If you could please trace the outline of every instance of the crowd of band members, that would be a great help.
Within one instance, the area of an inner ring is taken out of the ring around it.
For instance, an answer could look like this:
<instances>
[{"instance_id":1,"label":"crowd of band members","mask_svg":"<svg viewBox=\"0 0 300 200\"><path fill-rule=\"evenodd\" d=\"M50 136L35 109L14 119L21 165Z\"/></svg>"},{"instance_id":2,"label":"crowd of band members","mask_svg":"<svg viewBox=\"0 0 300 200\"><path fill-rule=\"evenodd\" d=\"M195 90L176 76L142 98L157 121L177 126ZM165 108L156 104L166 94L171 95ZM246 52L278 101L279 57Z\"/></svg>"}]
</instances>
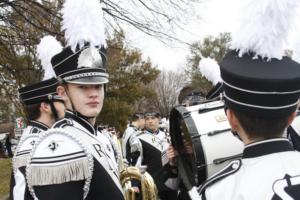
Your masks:
<instances>
[{"instance_id":1,"label":"crowd of band members","mask_svg":"<svg viewBox=\"0 0 300 200\"><path fill-rule=\"evenodd\" d=\"M150 108L144 113L134 113L129 122L126 129L123 134L117 133L114 128L105 128L102 131L117 135L121 143L121 150L126 163L130 166L134 166L139 168L141 172L147 171L153 178L158 190L159 199L190 199L186 192L184 187L179 186L180 191L178 191L178 172L176 166L176 152L170 143L170 140L166 124L162 124L161 116L155 108ZM24 106L29 121L29 125L23 133L23 137L30 134L36 136L40 133L46 130L53 125L56 120L51 110L49 103L43 102L36 106ZM58 119L63 119L65 114L65 106L60 99L54 100L54 105L58 114ZM22 194L26 197L23 199L31 199L31 195L27 188ZM11 197L15 196L13 190L15 181L12 177L11 190ZM132 182L133 186L135 186L138 192L140 192L140 184ZM20 171L25 177L25 166L19 166ZM68 109L66 115L72 119L73 113ZM298 148L297 143L294 146L296 150ZM172 179L173 177L174 181L168 181L168 179ZM297 137L295 141L300 141ZM194 95L193 91L190 95ZM184 104L184 106L190 106L185 104Z\"/></svg>"},{"instance_id":2,"label":"crowd of band members","mask_svg":"<svg viewBox=\"0 0 300 200\"><path fill-rule=\"evenodd\" d=\"M62 27L65 32L66 47L59 47L57 52L47 50L49 43L44 44L44 53L48 55L47 66L54 70L55 75L35 84L23 87L19 91L29 125L24 131L13 158L13 170L11 178L10 199L21 200L27 199L60 200L70 199L75 200L96 200L104 199L121 200L125 199L124 192L119 179L120 175L119 163L121 158L117 144L113 141L111 133L97 128L96 119L102 110L106 86L109 82L109 75L106 69L106 45L102 20L102 7L97 0L81 1L65 0L62 11ZM241 53L238 48L227 53L221 64L220 71L224 83L222 87L226 114L233 133L237 133L245 145L242 159L235 160L226 168L202 185L196 193L202 199L278 199L284 193L290 193L296 200L300 198L299 185L299 164L300 154L294 150L299 148L299 136L297 130L287 129L297 115L296 109L300 94L300 77L299 64L287 57L277 60L278 54L268 57L269 52L256 52L253 46L241 47ZM151 175L158 190L159 200L191 199L178 177L179 173L176 164L176 152L170 143L170 139L165 131L159 129L160 115L156 108L150 107L143 114L139 113L134 114L126 130L122 136L121 147L123 155L129 165L139 168L140 172L146 171ZM186 102L178 102L189 106L203 100L202 95L187 94ZM132 184L137 192L141 192L139 183L133 180ZM186 144L188 152L197 151L189 148L190 144ZM255 168L250 166L258 163ZM257 184L258 179L263 183ZM274 189L274 184L279 187ZM252 1L256 5L258 1ZM84 26L99 23L91 26ZM280 41L276 36L276 41Z\"/></svg>"}]
</instances>

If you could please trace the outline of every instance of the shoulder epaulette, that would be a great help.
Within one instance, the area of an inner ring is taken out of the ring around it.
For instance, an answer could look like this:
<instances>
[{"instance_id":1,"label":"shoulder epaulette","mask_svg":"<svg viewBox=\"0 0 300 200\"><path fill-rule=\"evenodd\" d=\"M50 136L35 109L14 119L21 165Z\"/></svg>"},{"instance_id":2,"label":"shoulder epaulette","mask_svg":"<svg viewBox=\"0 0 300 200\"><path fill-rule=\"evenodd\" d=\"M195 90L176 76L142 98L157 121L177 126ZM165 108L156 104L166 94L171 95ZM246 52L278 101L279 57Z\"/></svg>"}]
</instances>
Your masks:
<instances>
[{"instance_id":1,"label":"shoulder epaulette","mask_svg":"<svg viewBox=\"0 0 300 200\"><path fill-rule=\"evenodd\" d=\"M64 119L57 121L53 126L53 128L64 128L66 126L72 126L73 124L71 120L64 118Z\"/></svg>"},{"instance_id":2,"label":"shoulder epaulette","mask_svg":"<svg viewBox=\"0 0 300 200\"><path fill-rule=\"evenodd\" d=\"M230 162L227 166L220 171L218 172L207 180L200 186L198 190L200 195L204 192L207 187L226 177L230 175L235 173L236 172L240 169L242 163L241 159L237 159L239 160L234 160Z\"/></svg>"},{"instance_id":3,"label":"shoulder epaulette","mask_svg":"<svg viewBox=\"0 0 300 200\"><path fill-rule=\"evenodd\" d=\"M59 184L72 181L78 181L82 180L85 181L84 186L85 190L84 195L87 195L93 172L93 158L84 143L72 133L60 128L53 128L46 131L42 132L38 140L31 153L26 169L26 176L28 183L28 188L34 198L35 196L33 186L40 185L44 185Z\"/></svg>"},{"instance_id":4,"label":"shoulder epaulette","mask_svg":"<svg viewBox=\"0 0 300 200\"><path fill-rule=\"evenodd\" d=\"M38 139L38 135L36 134L29 134L28 136L22 137L16 149L15 154L12 160L13 162L13 172L16 173L18 168L23 167L21 166L26 166L28 160L33 147Z\"/></svg>"},{"instance_id":5,"label":"shoulder epaulette","mask_svg":"<svg viewBox=\"0 0 300 200\"><path fill-rule=\"evenodd\" d=\"M36 127L32 127L31 131L30 129L30 134L37 134L41 132L41 129L40 129Z\"/></svg>"}]
</instances>

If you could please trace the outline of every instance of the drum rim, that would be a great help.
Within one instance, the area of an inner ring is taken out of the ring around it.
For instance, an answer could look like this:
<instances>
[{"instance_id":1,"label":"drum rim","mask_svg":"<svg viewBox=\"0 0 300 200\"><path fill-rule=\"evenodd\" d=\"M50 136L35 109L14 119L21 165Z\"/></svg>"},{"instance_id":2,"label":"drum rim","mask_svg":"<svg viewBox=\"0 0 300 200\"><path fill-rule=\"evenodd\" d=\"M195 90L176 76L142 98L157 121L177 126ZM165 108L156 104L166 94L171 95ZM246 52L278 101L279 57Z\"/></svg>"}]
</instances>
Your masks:
<instances>
[{"instance_id":1,"label":"drum rim","mask_svg":"<svg viewBox=\"0 0 300 200\"><path fill-rule=\"evenodd\" d=\"M194 174L193 181L190 181L190 179L184 180L182 181L184 182L188 181L190 183L184 183L184 185L188 188L186 189L191 189L190 187L197 185L199 185L199 178L201 178L202 183L207 177L207 167L202 167L204 168L199 169L200 165L199 163L201 163L205 164L206 160L203 148L202 147L202 143L200 139L200 135L198 131L195 123L192 117L191 112L186 109L187 108L181 105L175 107L171 110L170 117L170 133L171 137L172 145L176 148L177 145L172 136L173 135L180 134L176 130L176 125L178 128L178 122L179 117L183 119L185 123L191 138L195 156L194 154L195 162L193 168L195 168L196 176ZM184 157L180 154L179 153L180 160L179 158L179 162L182 162L182 157ZM188 167L184 162L182 166ZM180 169L183 170L185 169Z\"/></svg>"}]
</instances>

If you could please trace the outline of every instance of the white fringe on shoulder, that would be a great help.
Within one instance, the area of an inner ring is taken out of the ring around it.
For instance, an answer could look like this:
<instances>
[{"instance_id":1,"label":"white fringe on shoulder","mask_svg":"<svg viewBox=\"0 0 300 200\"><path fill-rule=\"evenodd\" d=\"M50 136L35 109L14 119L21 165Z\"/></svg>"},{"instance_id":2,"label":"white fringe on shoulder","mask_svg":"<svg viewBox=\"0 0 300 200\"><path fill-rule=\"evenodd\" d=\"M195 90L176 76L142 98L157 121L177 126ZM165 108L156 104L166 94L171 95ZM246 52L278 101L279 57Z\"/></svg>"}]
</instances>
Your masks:
<instances>
[{"instance_id":1,"label":"white fringe on shoulder","mask_svg":"<svg viewBox=\"0 0 300 200\"><path fill-rule=\"evenodd\" d=\"M28 177L28 184L33 186L42 185L59 184L67 182L74 181L84 180L88 178L91 178L92 174L92 172L89 167L89 163L87 158L83 158L85 159L82 159L66 163L65 162L60 165L49 165L45 166L39 165L34 165L28 166L31 168L30 171L35 173L29 173L27 179Z\"/></svg>"},{"instance_id":2,"label":"white fringe on shoulder","mask_svg":"<svg viewBox=\"0 0 300 200\"><path fill-rule=\"evenodd\" d=\"M21 167L26 166L29 158L30 158L30 154L27 154L25 155L16 156L14 159L13 165L14 171L14 173L15 173L17 169Z\"/></svg>"}]
</instances>

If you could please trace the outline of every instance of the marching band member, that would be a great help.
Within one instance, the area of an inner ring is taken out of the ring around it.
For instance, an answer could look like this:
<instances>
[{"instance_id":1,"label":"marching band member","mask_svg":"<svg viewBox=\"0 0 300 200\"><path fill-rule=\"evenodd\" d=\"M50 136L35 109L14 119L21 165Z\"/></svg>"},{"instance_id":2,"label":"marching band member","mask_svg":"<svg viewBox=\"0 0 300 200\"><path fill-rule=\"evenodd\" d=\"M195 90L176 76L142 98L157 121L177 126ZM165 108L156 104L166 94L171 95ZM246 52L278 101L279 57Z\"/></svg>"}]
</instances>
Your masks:
<instances>
[{"instance_id":1,"label":"marching band member","mask_svg":"<svg viewBox=\"0 0 300 200\"><path fill-rule=\"evenodd\" d=\"M141 143L137 137L135 136L138 134L144 129L145 123L144 115L141 113L134 113L133 115L130 123L126 129L122 137L122 151L124 158L128 161L129 165L135 165L136 163L140 163L142 159L141 157L142 149ZM137 160L139 159L140 161Z\"/></svg>"},{"instance_id":2,"label":"marching band member","mask_svg":"<svg viewBox=\"0 0 300 200\"><path fill-rule=\"evenodd\" d=\"M288 26L292 23L289 21L299 2L286 0L274 0L272 1L243 1L245 8L241 9L245 15L249 12L250 16L241 16L241 27L232 37L231 50L225 57L221 63L221 76L223 80L224 95L227 117L233 132L239 136L245 145L242 158L232 161L229 165L202 184L199 190L202 199L221 199L226 200L245 199L300 199L300 162L300 153L295 151L291 144L283 135L286 128L291 124L295 117L300 95L300 64L283 55L283 44L287 34Z\"/></svg>"},{"instance_id":3,"label":"marching band member","mask_svg":"<svg viewBox=\"0 0 300 200\"><path fill-rule=\"evenodd\" d=\"M56 40L49 36L45 36L37 47L38 58L42 61L42 66L45 72L43 81L20 88L19 91L20 96L29 124L23 132L15 154L13 160L13 175L11 180L10 195L10 199L33 199L28 190L25 178L25 168L32 148L38 138L40 133L48 129L59 119L63 118L65 108L63 99L55 92L58 85L55 75L50 62L51 55L55 54L63 49L60 44L55 42ZM45 44L51 46L51 50L49 51L45 49Z\"/></svg>"},{"instance_id":4,"label":"marching band member","mask_svg":"<svg viewBox=\"0 0 300 200\"><path fill-rule=\"evenodd\" d=\"M66 0L63 6L63 28L68 46L59 53L54 56L51 61L60 84L57 88L57 93L64 98L67 109L65 118L55 124L53 128L41 135L31 155L30 161L27 166L27 176L29 189L34 198L46 200L83 199L116 199L121 200L125 198L119 181L119 174L118 167L112 145L107 136L97 130L96 119L101 110L103 105L105 84L108 84L108 76L105 66L106 59L105 50L106 42L105 44L102 10L100 2L96 0L91 0L87 1L83 0Z\"/></svg>"},{"instance_id":5,"label":"marching band member","mask_svg":"<svg viewBox=\"0 0 300 200\"><path fill-rule=\"evenodd\" d=\"M169 145L166 134L159 129L160 114L153 109L149 109L145 114L145 131L138 135L137 136L141 142L142 146L143 162L141 163L147 167L146 171L147 171L153 178L158 190L158 195L161 200L176 199L177 193L176 188L177 190L177 172L171 174L166 172L171 171L163 169L167 167L171 167L168 159L167 152Z\"/></svg>"}]
</instances>

